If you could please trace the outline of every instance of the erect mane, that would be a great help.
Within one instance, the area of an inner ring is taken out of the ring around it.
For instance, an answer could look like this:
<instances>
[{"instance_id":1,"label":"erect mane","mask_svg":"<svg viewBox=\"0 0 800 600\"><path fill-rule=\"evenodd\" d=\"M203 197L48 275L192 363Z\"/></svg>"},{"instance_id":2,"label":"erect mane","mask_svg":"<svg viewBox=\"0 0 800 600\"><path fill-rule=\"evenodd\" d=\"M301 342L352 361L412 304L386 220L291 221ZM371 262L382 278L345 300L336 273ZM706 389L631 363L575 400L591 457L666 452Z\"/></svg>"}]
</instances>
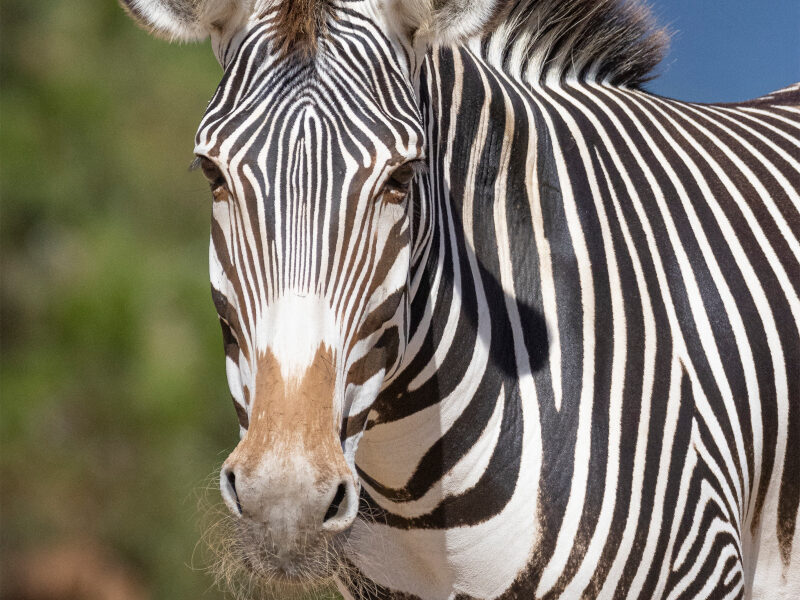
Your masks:
<instances>
[{"instance_id":1,"label":"erect mane","mask_svg":"<svg viewBox=\"0 0 800 600\"><path fill-rule=\"evenodd\" d=\"M327 32L327 21L333 10L333 0L262 0L256 4L261 17L273 20L275 25L276 45L279 54L285 55L291 53L295 53L307 58L314 54L319 38Z\"/></svg>"},{"instance_id":2,"label":"erect mane","mask_svg":"<svg viewBox=\"0 0 800 600\"><path fill-rule=\"evenodd\" d=\"M372 0L385 9L396 27L417 44L460 44L478 36L483 38L485 49L493 63L502 62L502 67L529 81L561 79L571 77L636 87L652 78L652 72L663 56L668 44L668 34L655 25L649 8L640 0ZM157 35L171 39L201 39L214 32L233 31L252 13L274 22L275 48L281 54L294 53L307 58L313 55L338 7L347 5L355 0L119 0L135 20Z\"/></svg>"},{"instance_id":3,"label":"erect mane","mask_svg":"<svg viewBox=\"0 0 800 600\"><path fill-rule=\"evenodd\" d=\"M649 8L639 0L499 0L495 6L494 16L485 29L484 46L487 51L500 53L503 66L540 82L568 78L606 82L616 85L637 87L654 77L653 70L662 59L668 47L669 37L666 30L657 26Z\"/></svg>"}]
</instances>

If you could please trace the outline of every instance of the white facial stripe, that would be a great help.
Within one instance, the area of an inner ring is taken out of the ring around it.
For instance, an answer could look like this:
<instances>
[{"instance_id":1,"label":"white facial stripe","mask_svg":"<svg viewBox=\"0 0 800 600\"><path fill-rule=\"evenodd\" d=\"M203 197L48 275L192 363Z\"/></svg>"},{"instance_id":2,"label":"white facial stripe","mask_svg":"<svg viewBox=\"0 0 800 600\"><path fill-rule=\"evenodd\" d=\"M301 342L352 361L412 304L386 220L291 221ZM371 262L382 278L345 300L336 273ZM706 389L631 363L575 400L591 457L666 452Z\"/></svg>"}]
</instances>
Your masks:
<instances>
[{"instance_id":1,"label":"white facial stripe","mask_svg":"<svg viewBox=\"0 0 800 600\"><path fill-rule=\"evenodd\" d=\"M301 378L311 364L320 345L327 348L337 348L339 328L333 311L326 298L313 294L305 294L288 291L265 308L264 316L258 322L256 336L258 351L262 353L270 349L280 364L283 381Z\"/></svg>"},{"instance_id":2,"label":"white facial stripe","mask_svg":"<svg viewBox=\"0 0 800 600\"><path fill-rule=\"evenodd\" d=\"M232 395L235 401L239 403L244 408L246 408L246 403L244 399L244 394L239 366L232 358L226 356L226 373L229 386Z\"/></svg>"}]
</instances>

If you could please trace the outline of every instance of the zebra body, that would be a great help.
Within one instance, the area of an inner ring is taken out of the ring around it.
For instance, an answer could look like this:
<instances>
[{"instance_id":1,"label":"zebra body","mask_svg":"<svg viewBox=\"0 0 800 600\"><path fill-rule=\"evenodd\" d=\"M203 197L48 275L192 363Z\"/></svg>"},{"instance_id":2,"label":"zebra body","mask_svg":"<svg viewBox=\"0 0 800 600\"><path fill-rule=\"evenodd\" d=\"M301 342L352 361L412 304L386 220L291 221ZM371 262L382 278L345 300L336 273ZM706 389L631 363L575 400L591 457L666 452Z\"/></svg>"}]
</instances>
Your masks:
<instances>
[{"instance_id":1,"label":"zebra body","mask_svg":"<svg viewBox=\"0 0 800 600\"><path fill-rule=\"evenodd\" d=\"M598 58L603 36L575 37L571 64L559 33L519 34L519 23L546 15L554 1L519 3L488 33L474 24L497 18L494 2L477 2L446 19L448 6L417 22L412 40L395 33L417 13L398 15L379 2L335 2L309 61L292 61L292 39L281 37L283 9L274 3L248 13L244 25L232 16L211 40L226 73L197 134L197 148L215 192L211 253L212 284L225 335L229 378L244 438L223 471L223 494L235 513L269 526L266 531L249 524L237 532L247 549L268 539L277 562L292 531L270 509L304 520L295 496L262 490L257 482L319 491L319 503L331 502L319 461L329 460L346 491L322 524L332 535L344 530L341 554L371 584L339 586L352 597L485 598L793 598L800 594L800 550L794 540L800 496L800 183L800 86L740 105L693 105L656 97L636 89L642 76L632 58L616 71ZM596 31L622 36L645 22L637 13L620 13L630 20L624 32L598 20ZM157 30L162 25L147 10L159 2L133 2L132 12ZM291 471L308 474L300 483L273 466L289 453L298 456ZM595 20L607 3L580 0L568 5ZM655 41L625 49L647 64ZM337 454L326 428L333 421L344 455ZM303 445L284 434L304 421ZM351 494L360 486L361 515L356 519ZM410 163L418 175L410 181L401 172ZM298 397L315 397L301 412Z\"/></svg>"},{"instance_id":2,"label":"zebra body","mask_svg":"<svg viewBox=\"0 0 800 600\"><path fill-rule=\"evenodd\" d=\"M775 594L774 583L792 575L791 537L797 512L796 459L788 450L800 432L789 420L797 418L800 379L790 372L799 361L798 315L798 89L737 108L687 105L634 91L581 83L531 88L509 80L474 51L447 49L431 56L423 76L429 82L429 156L431 213L440 219L429 227L443 237L427 241L418 313L411 312L411 335L419 349L377 400L375 425L360 443L359 465L366 474L382 471L397 439L410 440L393 479L411 483L389 491L361 479L390 526L365 556L392 546L396 526L405 531L388 564L409 564L409 570L386 582L417 581L410 591L422 597L445 597L454 592L493 598L510 588L523 595L563 597L734 597L755 583ZM494 548L503 548L502 561L478 582L459 563L435 571L438 580L421 578L412 558L438 547L447 556L449 536L439 534L440 527L460 532L464 564L480 565ZM447 335L446 321L456 304L461 330ZM422 386L420 376L435 353L438 368ZM437 442L457 449L446 463L435 451ZM447 480L447 473L467 473L480 471L464 481ZM508 471L486 468L491 461L514 463ZM455 388L462 381L476 382L467 393ZM451 411L454 417L442 424L433 416ZM743 166L747 180L731 175ZM371 524L365 543L380 529ZM480 506L503 506L488 513Z\"/></svg>"}]
</instances>

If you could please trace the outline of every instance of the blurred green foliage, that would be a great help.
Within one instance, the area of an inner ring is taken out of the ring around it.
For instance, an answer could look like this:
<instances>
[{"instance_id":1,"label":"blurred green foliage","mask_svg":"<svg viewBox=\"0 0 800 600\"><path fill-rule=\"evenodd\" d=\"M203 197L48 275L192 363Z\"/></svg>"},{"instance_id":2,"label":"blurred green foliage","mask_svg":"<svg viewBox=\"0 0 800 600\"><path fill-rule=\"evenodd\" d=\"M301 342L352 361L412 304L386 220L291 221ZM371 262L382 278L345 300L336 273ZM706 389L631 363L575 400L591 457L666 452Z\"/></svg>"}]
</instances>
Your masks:
<instances>
[{"instance_id":1,"label":"blurred green foliage","mask_svg":"<svg viewBox=\"0 0 800 600\"><path fill-rule=\"evenodd\" d=\"M2 354L0 377L2 396L0 474L2 484L0 550L4 556L64 540L94 538L113 549L139 574L155 599L218 598L207 575L189 568L199 535L196 493L238 440L238 427L226 387L221 337L210 297L207 270L210 194L201 174L188 172L195 129L222 73L207 45L167 45L135 27L113 0L5 0L2 7L0 149Z\"/></svg>"}]
</instances>

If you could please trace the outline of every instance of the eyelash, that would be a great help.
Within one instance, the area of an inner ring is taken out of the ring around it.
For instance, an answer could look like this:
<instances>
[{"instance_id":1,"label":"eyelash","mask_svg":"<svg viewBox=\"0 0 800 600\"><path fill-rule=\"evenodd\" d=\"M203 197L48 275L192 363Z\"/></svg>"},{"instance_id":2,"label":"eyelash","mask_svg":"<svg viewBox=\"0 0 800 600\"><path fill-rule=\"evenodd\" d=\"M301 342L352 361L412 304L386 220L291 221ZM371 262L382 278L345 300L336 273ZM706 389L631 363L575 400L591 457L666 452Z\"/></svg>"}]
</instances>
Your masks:
<instances>
[{"instance_id":1,"label":"eyelash","mask_svg":"<svg viewBox=\"0 0 800 600\"><path fill-rule=\"evenodd\" d=\"M198 156L192 164L192 169L200 168L208 181L212 192L216 195L218 191L227 188L227 182L222 172L213 161L203 156Z\"/></svg>"}]
</instances>

